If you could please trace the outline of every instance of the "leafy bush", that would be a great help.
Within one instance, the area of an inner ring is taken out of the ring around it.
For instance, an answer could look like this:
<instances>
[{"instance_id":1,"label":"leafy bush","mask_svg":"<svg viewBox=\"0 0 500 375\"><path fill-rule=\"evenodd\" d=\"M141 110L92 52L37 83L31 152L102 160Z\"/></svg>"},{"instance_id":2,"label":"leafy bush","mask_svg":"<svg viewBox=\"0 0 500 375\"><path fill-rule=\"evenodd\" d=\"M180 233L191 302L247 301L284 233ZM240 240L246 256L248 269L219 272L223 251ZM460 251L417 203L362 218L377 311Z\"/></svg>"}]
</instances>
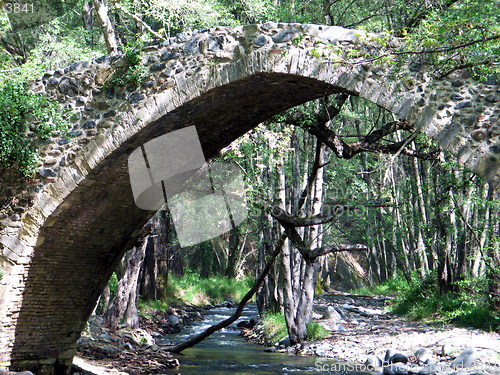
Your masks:
<instances>
[{"instance_id":1,"label":"leafy bush","mask_svg":"<svg viewBox=\"0 0 500 375\"><path fill-rule=\"evenodd\" d=\"M31 176L34 172L37 164L37 156L34 144L35 139L49 139L55 132L67 130L67 126L58 104L50 101L47 97L28 91L22 82L10 81L0 87L0 166L11 169L16 169L25 177ZM27 137L27 130L33 131L33 137Z\"/></svg>"},{"instance_id":2,"label":"leafy bush","mask_svg":"<svg viewBox=\"0 0 500 375\"><path fill-rule=\"evenodd\" d=\"M147 319L151 319L151 317L150 313L156 311L166 311L168 308L168 304L165 302L160 301L156 300L145 300L139 299L138 306L138 314L143 317Z\"/></svg>"},{"instance_id":3,"label":"leafy bush","mask_svg":"<svg viewBox=\"0 0 500 375\"><path fill-rule=\"evenodd\" d=\"M142 50L143 44L140 40L136 43L127 45L123 48L124 52L124 57L127 65L122 69L117 70L106 86L110 87L113 86L138 86L143 82L148 72L146 68L142 63Z\"/></svg>"},{"instance_id":4,"label":"leafy bush","mask_svg":"<svg viewBox=\"0 0 500 375\"><path fill-rule=\"evenodd\" d=\"M307 336L308 340L322 340L326 337L328 336L329 332L327 329L317 322L312 321L307 324Z\"/></svg>"},{"instance_id":5,"label":"leafy bush","mask_svg":"<svg viewBox=\"0 0 500 375\"><path fill-rule=\"evenodd\" d=\"M270 345L274 344L282 340L288 336L288 332L285 319L284 314L280 313L273 313L269 312L265 314L262 320L262 325L266 343Z\"/></svg>"},{"instance_id":6,"label":"leafy bush","mask_svg":"<svg viewBox=\"0 0 500 375\"><path fill-rule=\"evenodd\" d=\"M352 290L352 293L357 294L366 294L385 295L387 296L400 294L403 291L409 290L409 285L407 281L400 272L397 276L391 279L387 280L380 284L372 286L363 287Z\"/></svg>"}]
</instances>

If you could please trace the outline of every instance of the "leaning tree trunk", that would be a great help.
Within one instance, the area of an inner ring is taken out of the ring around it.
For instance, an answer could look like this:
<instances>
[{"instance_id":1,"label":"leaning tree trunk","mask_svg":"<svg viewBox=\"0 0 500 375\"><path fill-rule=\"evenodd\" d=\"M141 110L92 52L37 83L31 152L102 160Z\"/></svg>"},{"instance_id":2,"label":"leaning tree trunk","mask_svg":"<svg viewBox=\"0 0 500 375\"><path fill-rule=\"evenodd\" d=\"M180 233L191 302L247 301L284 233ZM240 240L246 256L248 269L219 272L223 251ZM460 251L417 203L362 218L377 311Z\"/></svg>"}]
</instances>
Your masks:
<instances>
[{"instance_id":1,"label":"leaning tree trunk","mask_svg":"<svg viewBox=\"0 0 500 375\"><path fill-rule=\"evenodd\" d=\"M92 0L101 28L105 41L107 48L109 54L114 54L118 53L118 44L114 28L112 23L109 17L108 10L108 6L105 2L105 0Z\"/></svg>"},{"instance_id":2,"label":"leaning tree trunk","mask_svg":"<svg viewBox=\"0 0 500 375\"><path fill-rule=\"evenodd\" d=\"M241 315L245 306L250 300L262 285L262 284L273 267L276 258L280 253L283 243L287 236L283 234L278 240L272 254L270 254L266 264L263 268L262 271L254 283L251 289L247 292L238 305L235 312L228 318L216 324L211 326L201 333L192 337L186 341L170 347L166 347L165 350L175 353L179 353L188 348L192 347L205 339L215 332L228 326L236 321Z\"/></svg>"},{"instance_id":3,"label":"leaning tree trunk","mask_svg":"<svg viewBox=\"0 0 500 375\"><path fill-rule=\"evenodd\" d=\"M116 296L104 316L105 323L111 330L116 330L121 322L123 316L127 324L132 328L137 328L139 323L137 308L138 296L137 292L139 276L144 259L149 237L149 235L143 239L142 245L133 247L126 259L127 264L123 276L119 281Z\"/></svg>"}]
</instances>

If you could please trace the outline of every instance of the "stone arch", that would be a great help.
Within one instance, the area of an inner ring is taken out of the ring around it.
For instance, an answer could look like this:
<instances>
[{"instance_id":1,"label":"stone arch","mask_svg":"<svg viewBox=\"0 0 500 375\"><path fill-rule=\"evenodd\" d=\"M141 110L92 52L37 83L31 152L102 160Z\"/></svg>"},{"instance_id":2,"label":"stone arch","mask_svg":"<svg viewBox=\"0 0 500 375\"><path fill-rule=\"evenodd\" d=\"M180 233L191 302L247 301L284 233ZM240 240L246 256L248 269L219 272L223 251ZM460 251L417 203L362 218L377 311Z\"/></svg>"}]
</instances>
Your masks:
<instances>
[{"instance_id":1,"label":"stone arch","mask_svg":"<svg viewBox=\"0 0 500 375\"><path fill-rule=\"evenodd\" d=\"M234 28L216 28L193 34L182 34L161 45L148 48L144 58L150 79L140 87L105 88L109 78L123 67L124 57L108 56L47 74L33 85L33 90L47 93L74 111L76 115L71 140L54 138L51 143L39 146L45 162L39 170L40 180L14 189L19 200L26 194L28 204L18 213L1 215L0 250L0 266L6 273L0 282L0 365L23 369L37 366L47 373L56 372L70 364L75 352L76 342L104 286L131 239L153 213L135 207L129 181L127 159L131 152L148 141L170 131L192 125L196 126L206 158L212 158L222 148L275 113L332 93L345 92L362 97L415 124L417 128L433 137L464 164L499 188L499 130L493 119L498 117L495 87L466 80L433 81L424 73L403 68L404 75L383 65L355 64L336 64L328 62L327 46L316 42L335 43L342 48L367 49L367 33L328 26L268 23Z\"/></svg>"}]
</instances>

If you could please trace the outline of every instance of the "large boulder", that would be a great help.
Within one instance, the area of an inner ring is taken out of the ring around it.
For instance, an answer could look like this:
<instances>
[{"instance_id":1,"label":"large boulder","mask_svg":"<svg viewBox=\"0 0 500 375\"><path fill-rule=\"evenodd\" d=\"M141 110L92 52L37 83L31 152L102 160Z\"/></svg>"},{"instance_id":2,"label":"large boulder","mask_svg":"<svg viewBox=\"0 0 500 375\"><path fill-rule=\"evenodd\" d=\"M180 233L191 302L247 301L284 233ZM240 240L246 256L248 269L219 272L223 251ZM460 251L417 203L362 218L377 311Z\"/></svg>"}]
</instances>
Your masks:
<instances>
[{"instance_id":1,"label":"large boulder","mask_svg":"<svg viewBox=\"0 0 500 375\"><path fill-rule=\"evenodd\" d=\"M461 352L457 358L451 363L451 367L455 369L458 369L472 367L475 363L478 357L478 353L477 349L472 347L473 348L468 348Z\"/></svg>"},{"instance_id":2,"label":"large boulder","mask_svg":"<svg viewBox=\"0 0 500 375\"><path fill-rule=\"evenodd\" d=\"M332 320L336 323L338 323L342 321L342 318L338 311L332 306L327 306L326 310L323 315L322 319L325 319Z\"/></svg>"},{"instance_id":3,"label":"large boulder","mask_svg":"<svg viewBox=\"0 0 500 375\"><path fill-rule=\"evenodd\" d=\"M375 371L381 368L382 364L382 360L376 356L375 355L372 355L368 356L364 364L365 368L364 370L367 371Z\"/></svg>"},{"instance_id":4,"label":"large boulder","mask_svg":"<svg viewBox=\"0 0 500 375\"><path fill-rule=\"evenodd\" d=\"M175 327L176 327L182 324L180 320L176 315L172 314L171 314L167 316L167 320L170 326Z\"/></svg>"},{"instance_id":5,"label":"large boulder","mask_svg":"<svg viewBox=\"0 0 500 375\"><path fill-rule=\"evenodd\" d=\"M387 349L384 357L384 361L387 365L388 364L391 357L395 354L395 350L393 349Z\"/></svg>"}]
</instances>

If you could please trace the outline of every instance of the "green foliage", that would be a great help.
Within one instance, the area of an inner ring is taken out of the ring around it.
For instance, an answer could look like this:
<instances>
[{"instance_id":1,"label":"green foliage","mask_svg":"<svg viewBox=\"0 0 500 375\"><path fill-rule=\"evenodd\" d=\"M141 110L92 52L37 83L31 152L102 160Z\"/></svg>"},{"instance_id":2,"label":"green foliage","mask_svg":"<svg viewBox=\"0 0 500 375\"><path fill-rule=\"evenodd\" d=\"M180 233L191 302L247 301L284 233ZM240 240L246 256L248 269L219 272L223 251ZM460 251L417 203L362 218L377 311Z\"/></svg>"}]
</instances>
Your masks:
<instances>
[{"instance_id":1,"label":"green foliage","mask_svg":"<svg viewBox=\"0 0 500 375\"><path fill-rule=\"evenodd\" d=\"M138 314L143 317L147 319L151 319L151 315L149 315L153 312L161 311L165 311L168 309L168 305L166 302L157 300L144 300L140 297L138 304Z\"/></svg>"},{"instance_id":2,"label":"green foliage","mask_svg":"<svg viewBox=\"0 0 500 375\"><path fill-rule=\"evenodd\" d=\"M195 29L201 29L219 25L235 25L238 23L234 18L229 9L216 0L204 0L200 1L194 0L152 0L147 3L141 3L139 7L129 6L133 12L144 14L146 19L152 20L156 23L161 25L160 32L164 33L169 37L178 33Z\"/></svg>"},{"instance_id":3,"label":"green foliage","mask_svg":"<svg viewBox=\"0 0 500 375\"><path fill-rule=\"evenodd\" d=\"M275 313L267 312L262 319L262 324L264 335L264 340L267 345L272 345L284 339L288 336L288 332L285 318L283 313Z\"/></svg>"},{"instance_id":4,"label":"green foliage","mask_svg":"<svg viewBox=\"0 0 500 375\"><path fill-rule=\"evenodd\" d=\"M110 290L110 298L114 298L116 295L118 288L118 278L116 272L113 272L113 273L109 281L108 282Z\"/></svg>"},{"instance_id":5,"label":"green foliage","mask_svg":"<svg viewBox=\"0 0 500 375\"><path fill-rule=\"evenodd\" d=\"M104 46L100 39L100 33L99 29L86 30L79 24L65 18L58 18L45 25L41 30L24 30L18 33L4 35L4 39L10 43L16 43L22 39L25 52L22 60L0 49L0 85L11 79L29 81L35 79L50 70L62 68L78 61L90 60L101 55L105 52Z\"/></svg>"},{"instance_id":6,"label":"green foliage","mask_svg":"<svg viewBox=\"0 0 500 375\"><path fill-rule=\"evenodd\" d=\"M432 323L454 323L459 325L494 330L500 328L500 314L489 304L487 289L487 277L468 278L455 283L459 288L459 292L451 292L441 295L437 284L437 278L435 274L431 274L425 279L421 281L415 272L410 285L401 274L374 287L355 289L353 293L389 295L394 296L386 309L390 312L418 320L422 319Z\"/></svg>"},{"instance_id":7,"label":"green foliage","mask_svg":"<svg viewBox=\"0 0 500 375\"><path fill-rule=\"evenodd\" d=\"M34 173L38 158L34 144L35 139L48 139L57 132L64 132L68 126L60 109L58 103L50 102L47 97L31 92L25 88L25 84L15 81L10 81L0 87L0 165L6 168L18 170L23 176L28 177ZM29 130L33 132L33 136L29 138L26 132Z\"/></svg>"},{"instance_id":8,"label":"green foliage","mask_svg":"<svg viewBox=\"0 0 500 375\"><path fill-rule=\"evenodd\" d=\"M498 3L493 0L460 0L444 12L435 7L421 23L417 29L407 36L410 43L408 48L416 50L450 49L476 41L486 40L488 38L499 35L498 18ZM442 73L449 71L460 65L472 65L471 71L479 78L499 73L498 58L500 51L499 39L486 42L475 43L468 46L436 54L428 54L421 56L420 62L432 65Z\"/></svg>"},{"instance_id":9,"label":"green foliage","mask_svg":"<svg viewBox=\"0 0 500 375\"><path fill-rule=\"evenodd\" d=\"M262 326L264 334L264 340L267 345L272 345L288 337L288 332L285 317L283 313L277 313L267 312L262 319ZM323 340L329 333L329 331L317 322L312 321L307 324L307 340Z\"/></svg>"},{"instance_id":10,"label":"green foliage","mask_svg":"<svg viewBox=\"0 0 500 375\"><path fill-rule=\"evenodd\" d=\"M307 339L312 341L317 340L322 340L328 336L329 332L327 329L317 322L313 321L312 321L307 324Z\"/></svg>"},{"instance_id":11,"label":"green foliage","mask_svg":"<svg viewBox=\"0 0 500 375\"><path fill-rule=\"evenodd\" d=\"M397 276L381 283L377 285L366 287L357 288L351 291L355 294L362 294L366 295L373 294L377 295L394 296L404 292L408 291L410 287L407 281L400 271Z\"/></svg>"},{"instance_id":12,"label":"green foliage","mask_svg":"<svg viewBox=\"0 0 500 375\"><path fill-rule=\"evenodd\" d=\"M105 87L120 86L138 86L143 82L148 72L146 67L142 63L142 58L143 54L142 49L143 44L140 42L130 44L123 48L124 56L126 63L125 67L116 71L108 82L107 81Z\"/></svg>"},{"instance_id":13,"label":"green foliage","mask_svg":"<svg viewBox=\"0 0 500 375\"><path fill-rule=\"evenodd\" d=\"M169 274L167 289L167 300L181 302L197 305L213 304L220 303L226 300L231 300L240 301L252 286L254 281L252 278L236 279L232 279L222 276L216 276L208 278L201 278L197 272L189 270L184 277L179 278Z\"/></svg>"}]
</instances>

